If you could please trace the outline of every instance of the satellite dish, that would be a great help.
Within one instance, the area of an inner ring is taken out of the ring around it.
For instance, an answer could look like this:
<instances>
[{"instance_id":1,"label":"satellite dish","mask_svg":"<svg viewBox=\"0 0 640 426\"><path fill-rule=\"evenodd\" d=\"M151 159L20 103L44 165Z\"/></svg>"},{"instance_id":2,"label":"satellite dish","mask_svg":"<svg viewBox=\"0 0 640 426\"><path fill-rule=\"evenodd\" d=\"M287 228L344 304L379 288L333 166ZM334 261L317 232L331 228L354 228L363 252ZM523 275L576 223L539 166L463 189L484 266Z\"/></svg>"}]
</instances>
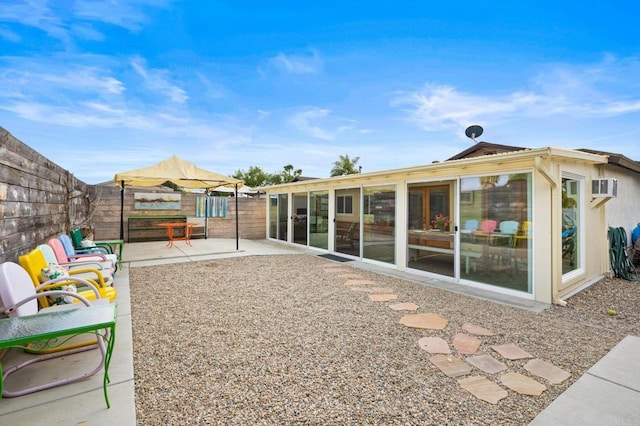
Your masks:
<instances>
[{"instance_id":1,"label":"satellite dish","mask_svg":"<svg viewBox=\"0 0 640 426\"><path fill-rule=\"evenodd\" d=\"M477 125L473 125L468 127L465 131L465 135L476 142L477 143L476 139L474 138L481 136L483 132L483 128L481 126Z\"/></svg>"}]
</instances>

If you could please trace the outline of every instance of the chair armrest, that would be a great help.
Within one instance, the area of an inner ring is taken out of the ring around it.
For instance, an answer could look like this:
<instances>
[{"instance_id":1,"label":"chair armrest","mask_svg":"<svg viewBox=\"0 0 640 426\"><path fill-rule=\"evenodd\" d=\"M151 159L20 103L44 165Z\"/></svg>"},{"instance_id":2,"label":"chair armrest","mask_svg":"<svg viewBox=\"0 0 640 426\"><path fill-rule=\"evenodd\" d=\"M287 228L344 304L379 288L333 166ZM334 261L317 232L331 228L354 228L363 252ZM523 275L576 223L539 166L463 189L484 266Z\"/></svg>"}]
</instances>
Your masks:
<instances>
[{"instance_id":1,"label":"chair armrest","mask_svg":"<svg viewBox=\"0 0 640 426\"><path fill-rule=\"evenodd\" d=\"M50 280L49 280L37 286L35 289L36 292L48 291L48 289L53 288L58 288L63 284L67 284L80 283L83 287L89 287L93 291L97 299L100 299L101 297L100 293L95 285L87 280L75 277L62 277Z\"/></svg>"}]
</instances>

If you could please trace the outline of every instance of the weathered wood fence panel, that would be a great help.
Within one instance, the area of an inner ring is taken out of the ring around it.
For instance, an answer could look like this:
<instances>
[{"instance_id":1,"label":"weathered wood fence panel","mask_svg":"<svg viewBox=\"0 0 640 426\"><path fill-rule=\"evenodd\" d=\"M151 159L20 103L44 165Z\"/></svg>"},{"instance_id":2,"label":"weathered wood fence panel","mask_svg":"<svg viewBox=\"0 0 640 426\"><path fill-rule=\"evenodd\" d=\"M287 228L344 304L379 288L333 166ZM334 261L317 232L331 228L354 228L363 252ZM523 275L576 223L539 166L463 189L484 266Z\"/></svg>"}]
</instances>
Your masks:
<instances>
[{"instance_id":1,"label":"weathered wood fence panel","mask_svg":"<svg viewBox=\"0 0 640 426\"><path fill-rule=\"evenodd\" d=\"M62 232L67 232L74 223L84 220L89 206L87 185L75 178L71 173L52 162L14 137L0 126L0 241L0 261L16 261L18 256Z\"/></svg>"}]
</instances>

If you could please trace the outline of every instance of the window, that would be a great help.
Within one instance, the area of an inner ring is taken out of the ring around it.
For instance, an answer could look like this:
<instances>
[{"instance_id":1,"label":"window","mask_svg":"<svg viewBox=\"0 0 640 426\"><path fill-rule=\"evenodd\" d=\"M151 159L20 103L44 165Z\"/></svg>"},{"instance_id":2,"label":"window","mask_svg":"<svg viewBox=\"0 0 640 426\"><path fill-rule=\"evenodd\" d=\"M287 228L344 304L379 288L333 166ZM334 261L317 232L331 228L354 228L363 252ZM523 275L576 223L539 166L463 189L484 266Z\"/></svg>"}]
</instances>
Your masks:
<instances>
[{"instance_id":1,"label":"window","mask_svg":"<svg viewBox=\"0 0 640 426\"><path fill-rule=\"evenodd\" d=\"M562 271L563 275L573 271L581 267L581 231L580 226L581 210L581 191L582 189L581 180L577 177L567 175L562 178L562 247Z\"/></svg>"},{"instance_id":2,"label":"window","mask_svg":"<svg viewBox=\"0 0 640 426\"><path fill-rule=\"evenodd\" d=\"M353 197L350 195L346 195L344 196L337 196L337 214L353 214Z\"/></svg>"}]
</instances>

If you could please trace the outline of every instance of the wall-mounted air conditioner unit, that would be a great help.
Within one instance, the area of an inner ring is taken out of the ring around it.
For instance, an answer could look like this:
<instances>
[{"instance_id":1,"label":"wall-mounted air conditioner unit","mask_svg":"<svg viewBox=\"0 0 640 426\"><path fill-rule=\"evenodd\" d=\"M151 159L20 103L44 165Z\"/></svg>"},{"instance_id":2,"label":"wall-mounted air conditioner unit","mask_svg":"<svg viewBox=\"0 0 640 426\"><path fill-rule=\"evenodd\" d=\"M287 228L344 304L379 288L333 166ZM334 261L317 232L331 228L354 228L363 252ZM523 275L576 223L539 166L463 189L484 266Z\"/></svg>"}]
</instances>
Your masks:
<instances>
[{"instance_id":1,"label":"wall-mounted air conditioner unit","mask_svg":"<svg viewBox=\"0 0 640 426\"><path fill-rule=\"evenodd\" d=\"M603 178L599 179L592 179L592 196L601 198L606 197L617 197L617 179L613 178Z\"/></svg>"}]
</instances>

